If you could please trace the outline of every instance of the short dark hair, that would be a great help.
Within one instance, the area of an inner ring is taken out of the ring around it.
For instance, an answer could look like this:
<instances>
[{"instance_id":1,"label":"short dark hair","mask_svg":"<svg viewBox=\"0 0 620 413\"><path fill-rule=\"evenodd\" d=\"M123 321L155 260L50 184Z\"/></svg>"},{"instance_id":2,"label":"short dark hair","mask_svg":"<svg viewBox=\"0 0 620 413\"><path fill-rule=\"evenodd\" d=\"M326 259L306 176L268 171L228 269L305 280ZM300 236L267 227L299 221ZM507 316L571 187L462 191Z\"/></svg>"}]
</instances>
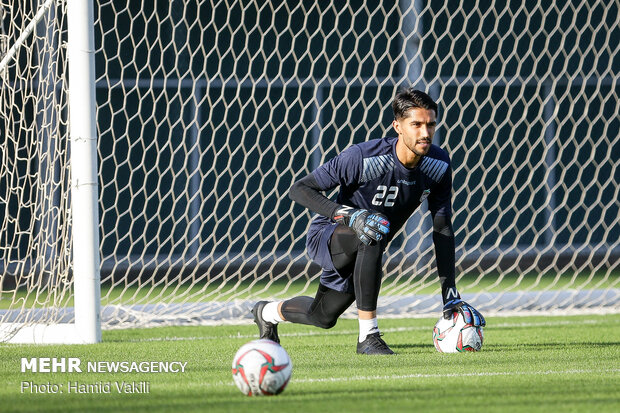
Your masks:
<instances>
[{"instance_id":1,"label":"short dark hair","mask_svg":"<svg viewBox=\"0 0 620 413\"><path fill-rule=\"evenodd\" d=\"M413 87L408 88L400 91L395 97L392 103L392 107L395 119L401 119L406 117L406 113L411 109L416 108L421 108L435 111L436 117L438 114L438 108L436 102L427 94L419 90L413 89Z\"/></svg>"}]
</instances>

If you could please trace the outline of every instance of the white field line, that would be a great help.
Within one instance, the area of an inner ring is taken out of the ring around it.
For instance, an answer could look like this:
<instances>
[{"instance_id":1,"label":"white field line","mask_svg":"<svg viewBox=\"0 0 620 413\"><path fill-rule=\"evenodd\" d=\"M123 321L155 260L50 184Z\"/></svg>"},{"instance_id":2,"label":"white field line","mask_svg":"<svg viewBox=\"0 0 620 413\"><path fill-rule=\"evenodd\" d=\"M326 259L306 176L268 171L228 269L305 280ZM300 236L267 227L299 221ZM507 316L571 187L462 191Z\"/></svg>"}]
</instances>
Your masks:
<instances>
[{"instance_id":1,"label":"white field line","mask_svg":"<svg viewBox=\"0 0 620 413\"><path fill-rule=\"evenodd\" d=\"M435 374L418 374L396 375L382 375L360 376L322 378L292 379L292 383L322 383L345 382L388 380L429 379L436 378L452 378L475 377L517 376L522 376L567 375L599 373L606 373L613 374L620 373L620 369L574 369L570 370L556 370L534 371L495 372L457 373ZM234 386L234 382L232 381L219 381L211 383L202 384L207 387L224 386Z\"/></svg>"},{"instance_id":2,"label":"white field line","mask_svg":"<svg viewBox=\"0 0 620 413\"><path fill-rule=\"evenodd\" d=\"M574 321L562 320L543 322L521 323L504 323L492 324L490 328L520 328L543 327L557 327L565 325L583 325L612 324L615 322L603 319L585 319L587 320ZM158 337L123 340L129 342L147 342L170 341L218 340L225 339L253 339L257 338L257 334L244 335L239 333L235 335L221 336L199 336L177 337ZM327 331L318 328L317 331L294 333L279 333L280 337L299 337L314 336L337 335L358 335L358 330ZM385 333L417 331L431 331L432 326L423 326L401 327L394 328L382 329L380 330Z\"/></svg>"},{"instance_id":3,"label":"white field line","mask_svg":"<svg viewBox=\"0 0 620 413\"><path fill-rule=\"evenodd\" d=\"M560 375L579 374L602 373L620 373L620 369L609 369L605 370L595 369L576 369L572 370L561 370L557 371L553 370L541 371L499 372L456 373L436 374L418 374L396 375L385 375L361 376L309 379L305 379L293 380L297 383L310 383L333 382L366 381L371 380L397 380L423 378L482 377L503 376L511 376L532 375L536 376L543 375Z\"/></svg>"}]
</instances>

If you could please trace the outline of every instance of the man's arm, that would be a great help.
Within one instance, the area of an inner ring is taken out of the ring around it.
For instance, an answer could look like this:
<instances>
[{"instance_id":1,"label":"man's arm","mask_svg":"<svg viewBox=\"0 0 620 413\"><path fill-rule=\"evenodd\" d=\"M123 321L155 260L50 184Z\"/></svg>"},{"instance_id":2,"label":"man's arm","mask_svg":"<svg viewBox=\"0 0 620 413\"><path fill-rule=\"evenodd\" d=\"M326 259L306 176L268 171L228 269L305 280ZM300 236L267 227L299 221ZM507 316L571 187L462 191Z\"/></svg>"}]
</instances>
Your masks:
<instances>
[{"instance_id":1,"label":"man's arm","mask_svg":"<svg viewBox=\"0 0 620 413\"><path fill-rule=\"evenodd\" d=\"M433 235L438 273L441 285L444 306L443 313L444 318L449 319L454 312L459 312L464 318L466 323L481 326L486 325L484 317L473 307L461 299L455 284L455 239L451 219L451 197L452 183L451 170L449 167L436 189L429 199L429 207L433 220Z\"/></svg>"},{"instance_id":2,"label":"man's arm","mask_svg":"<svg viewBox=\"0 0 620 413\"><path fill-rule=\"evenodd\" d=\"M449 300L461 298L456 288L455 281L455 242L453 229L450 216L437 214L433 214L433 239L435 250L438 273L442 291L442 298L445 305Z\"/></svg>"},{"instance_id":3,"label":"man's arm","mask_svg":"<svg viewBox=\"0 0 620 413\"><path fill-rule=\"evenodd\" d=\"M351 227L355 232L360 240L367 245L380 240L389 233L389 222L383 214L373 213L364 209L357 209L339 204L330 200L321 193L321 188L312 173L294 183L289 191L289 198L316 213L320 214L329 218L340 224Z\"/></svg>"},{"instance_id":4,"label":"man's arm","mask_svg":"<svg viewBox=\"0 0 620 413\"><path fill-rule=\"evenodd\" d=\"M289 190L289 197L294 201L314 212L330 218L334 216L337 209L341 207L338 203L332 201L326 197L321 193L321 189L313 174L311 173L303 178L295 182Z\"/></svg>"},{"instance_id":5,"label":"man's arm","mask_svg":"<svg viewBox=\"0 0 620 413\"><path fill-rule=\"evenodd\" d=\"M361 166L363 162L361 152L359 148L353 145L325 163L321 165L315 170L293 184L289 191L289 197L294 201L314 212L329 218L331 218L335 215L335 211L342 206L337 203L332 201L323 195L322 191L327 191L343 185L349 185L358 181L361 173Z\"/></svg>"}]
</instances>

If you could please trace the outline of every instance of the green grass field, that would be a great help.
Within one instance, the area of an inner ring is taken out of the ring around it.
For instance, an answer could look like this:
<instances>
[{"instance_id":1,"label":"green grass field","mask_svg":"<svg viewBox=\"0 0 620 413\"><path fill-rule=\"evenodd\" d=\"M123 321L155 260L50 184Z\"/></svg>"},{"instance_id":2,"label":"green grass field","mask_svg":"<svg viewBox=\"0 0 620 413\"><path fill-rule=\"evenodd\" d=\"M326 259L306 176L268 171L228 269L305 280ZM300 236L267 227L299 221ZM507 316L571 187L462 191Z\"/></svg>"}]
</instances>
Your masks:
<instances>
[{"instance_id":1,"label":"green grass field","mask_svg":"<svg viewBox=\"0 0 620 413\"><path fill-rule=\"evenodd\" d=\"M96 345L64 346L0 345L0 412L166 411L176 412L201 411L337 412L488 411L547 412L551 411L620 412L620 314L599 316L525 317L488 317L483 350L477 353L441 354L436 352L431 341L433 319L385 319L379 321L386 340L398 354L394 356L360 356L355 354L357 320L340 320L335 328L327 331L305 326L285 324L280 327L282 343L289 353L294 365L292 380L283 394L275 397L251 398L242 395L233 384L230 371L233 355L240 346L256 336L255 325L208 327L166 327L150 329L104 331L104 342ZM84 368L89 361L176 361L187 363L183 373L21 373L21 357L78 357ZM111 394L67 394L68 382L83 384L111 383ZM113 384L124 382L148 382L150 392L134 394L118 393ZM57 384L63 394L41 394L22 389L23 381L45 386Z\"/></svg>"}]
</instances>

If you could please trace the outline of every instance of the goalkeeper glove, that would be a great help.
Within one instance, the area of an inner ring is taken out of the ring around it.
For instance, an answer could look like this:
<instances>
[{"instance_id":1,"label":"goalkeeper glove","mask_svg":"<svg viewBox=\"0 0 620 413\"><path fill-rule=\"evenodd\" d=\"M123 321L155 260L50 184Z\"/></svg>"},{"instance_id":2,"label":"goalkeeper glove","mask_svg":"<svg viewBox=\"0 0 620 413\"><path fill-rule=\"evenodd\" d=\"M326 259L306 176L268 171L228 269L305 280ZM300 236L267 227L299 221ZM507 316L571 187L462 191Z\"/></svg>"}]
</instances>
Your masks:
<instances>
[{"instance_id":1,"label":"goalkeeper glove","mask_svg":"<svg viewBox=\"0 0 620 413\"><path fill-rule=\"evenodd\" d=\"M385 235L389 234L389 228L390 224L386 217L382 214L362 209L355 209L347 206L343 206L336 211L332 219L338 223L349 227L353 229L359 238L364 244L369 245L375 241L381 241Z\"/></svg>"},{"instance_id":2,"label":"goalkeeper glove","mask_svg":"<svg viewBox=\"0 0 620 413\"><path fill-rule=\"evenodd\" d=\"M443 317L446 319L450 319L453 312L457 312L461 313L464 319L466 324L471 324L475 326L485 326L486 322L482 314L470 305L464 301L463 302L460 298L451 300L446 303L443 308Z\"/></svg>"}]
</instances>

